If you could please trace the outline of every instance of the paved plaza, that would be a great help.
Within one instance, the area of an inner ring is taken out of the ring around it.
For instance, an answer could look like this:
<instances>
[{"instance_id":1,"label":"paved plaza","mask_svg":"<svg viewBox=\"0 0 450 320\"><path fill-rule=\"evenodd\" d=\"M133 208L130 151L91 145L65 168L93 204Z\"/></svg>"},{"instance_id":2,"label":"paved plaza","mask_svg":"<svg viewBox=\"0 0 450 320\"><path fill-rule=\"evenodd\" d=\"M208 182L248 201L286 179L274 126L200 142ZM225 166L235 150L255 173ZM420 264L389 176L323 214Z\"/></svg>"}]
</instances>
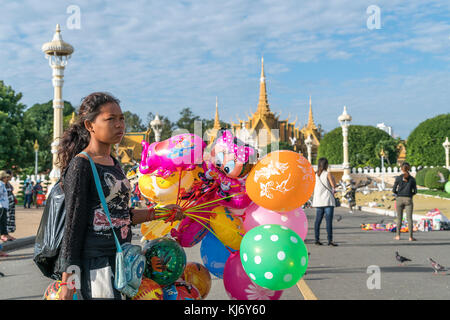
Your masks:
<instances>
[{"instance_id":1,"label":"paved plaza","mask_svg":"<svg viewBox=\"0 0 450 320\"><path fill-rule=\"evenodd\" d=\"M450 266L450 231L419 232L415 234L418 242L409 242L405 234L400 242L393 240L394 234L390 232L364 231L360 229L360 223L375 223L384 218L387 223L393 218L360 211L350 215L346 208L338 208L335 213L334 226L334 238L339 247L315 246L313 240L315 211L307 208L309 227L306 244L311 255L307 272L301 285L285 290L281 298L283 300L299 300L308 299L331 300L337 299L350 300L417 300L431 300L450 299L450 273L435 275L427 259L431 257L445 266ZM0 259L0 272L4 273L5 277L0 278L0 299L29 300L42 300L43 291L51 281L42 276L32 261L33 246L28 247L9 252L10 258ZM228 300L222 280L213 276L212 287L206 300ZM201 262L200 245L186 249L187 260ZM413 260L400 267L395 258L395 251ZM321 240L326 243L325 221L323 221L321 232ZM139 229L135 229L134 243L139 243L140 236ZM371 271L379 269L379 274Z\"/></svg>"}]
</instances>

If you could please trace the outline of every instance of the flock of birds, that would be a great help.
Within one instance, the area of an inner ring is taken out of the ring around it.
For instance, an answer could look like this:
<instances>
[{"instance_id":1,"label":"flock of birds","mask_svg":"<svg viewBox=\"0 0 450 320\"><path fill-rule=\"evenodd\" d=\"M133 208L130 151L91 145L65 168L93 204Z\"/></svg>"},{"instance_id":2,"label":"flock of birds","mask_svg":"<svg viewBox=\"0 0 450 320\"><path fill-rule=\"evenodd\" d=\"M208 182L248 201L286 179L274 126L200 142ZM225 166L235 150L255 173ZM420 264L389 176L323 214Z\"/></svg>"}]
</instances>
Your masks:
<instances>
[{"instance_id":1,"label":"flock of birds","mask_svg":"<svg viewBox=\"0 0 450 320\"><path fill-rule=\"evenodd\" d=\"M430 263L433 270L434 270L434 274L440 274L438 273L446 274L447 268L438 263L430 257L428 260ZM398 251L395 252L395 257L398 262L400 262L400 266L403 266L405 262L411 261L412 260L403 256L399 255ZM338 222L342 220L342 215L336 215L336 221ZM378 223L379 224L383 224L384 220L385 219L381 219Z\"/></svg>"},{"instance_id":2,"label":"flock of birds","mask_svg":"<svg viewBox=\"0 0 450 320\"><path fill-rule=\"evenodd\" d=\"M429 263L430 261L431 266L434 271L434 274L440 274L438 273L445 274L447 273L445 272L449 270L431 258L428 258ZM396 250L395 255L395 257L398 262L400 262L400 266L403 266L405 262L412 261L412 260L403 256L401 256Z\"/></svg>"}]
</instances>

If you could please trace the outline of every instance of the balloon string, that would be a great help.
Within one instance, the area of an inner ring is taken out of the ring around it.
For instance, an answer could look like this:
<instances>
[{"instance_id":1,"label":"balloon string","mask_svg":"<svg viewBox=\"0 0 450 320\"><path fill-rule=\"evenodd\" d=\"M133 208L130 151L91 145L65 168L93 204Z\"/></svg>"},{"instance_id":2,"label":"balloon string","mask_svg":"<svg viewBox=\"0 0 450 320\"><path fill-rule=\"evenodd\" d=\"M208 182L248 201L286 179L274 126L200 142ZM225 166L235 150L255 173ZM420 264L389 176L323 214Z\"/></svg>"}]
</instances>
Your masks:
<instances>
[{"instance_id":1,"label":"balloon string","mask_svg":"<svg viewBox=\"0 0 450 320\"><path fill-rule=\"evenodd\" d=\"M212 229L211 229L208 227L206 225L196 218L192 217L189 217L192 219L203 226L208 230L215 236L218 238L216 239L219 239Z\"/></svg>"},{"instance_id":2,"label":"balloon string","mask_svg":"<svg viewBox=\"0 0 450 320\"><path fill-rule=\"evenodd\" d=\"M243 234L242 234L237 230L222 222L215 221L214 224L216 224L223 227L224 228L230 230L234 233L236 233L240 235L241 236L245 235ZM195 218L204 220L205 221L211 221L211 219L210 219L196 215L188 214L186 215L190 217L195 217ZM218 239L220 240L219 237Z\"/></svg>"},{"instance_id":3,"label":"balloon string","mask_svg":"<svg viewBox=\"0 0 450 320\"><path fill-rule=\"evenodd\" d=\"M244 193L238 193L225 197L221 198L210 201L197 205L191 208L200 208L209 206L210 204L218 202L230 198L243 194Z\"/></svg>"},{"instance_id":4,"label":"balloon string","mask_svg":"<svg viewBox=\"0 0 450 320\"><path fill-rule=\"evenodd\" d=\"M181 183L182 174L183 170L182 169L178 169L179 174L179 178L178 189L177 198L176 205L179 205L180 200L179 195L180 197Z\"/></svg>"},{"instance_id":5,"label":"balloon string","mask_svg":"<svg viewBox=\"0 0 450 320\"><path fill-rule=\"evenodd\" d=\"M196 206L203 198L210 195L211 194L216 191L217 187L217 185L213 185L213 187L206 192L201 195L198 199L194 201L190 207Z\"/></svg>"}]
</instances>

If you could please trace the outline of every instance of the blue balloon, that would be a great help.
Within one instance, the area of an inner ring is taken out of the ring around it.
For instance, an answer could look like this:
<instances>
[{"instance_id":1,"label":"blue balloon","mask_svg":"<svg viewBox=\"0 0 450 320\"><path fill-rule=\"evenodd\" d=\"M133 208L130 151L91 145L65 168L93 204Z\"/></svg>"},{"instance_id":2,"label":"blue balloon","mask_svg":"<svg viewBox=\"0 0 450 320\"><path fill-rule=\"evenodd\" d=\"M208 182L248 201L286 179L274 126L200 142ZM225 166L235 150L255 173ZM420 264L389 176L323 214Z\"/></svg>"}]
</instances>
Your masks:
<instances>
[{"instance_id":1,"label":"blue balloon","mask_svg":"<svg viewBox=\"0 0 450 320\"><path fill-rule=\"evenodd\" d=\"M212 232L208 232L202 241L201 244L200 252L203 263L210 273L211 273L218 278L223 279L223 275L225 264L228 259L230 255L230 251L235 252L236 251L230 248L229 247L229 251L223 244Z\"/></svg>"}]
</instances>

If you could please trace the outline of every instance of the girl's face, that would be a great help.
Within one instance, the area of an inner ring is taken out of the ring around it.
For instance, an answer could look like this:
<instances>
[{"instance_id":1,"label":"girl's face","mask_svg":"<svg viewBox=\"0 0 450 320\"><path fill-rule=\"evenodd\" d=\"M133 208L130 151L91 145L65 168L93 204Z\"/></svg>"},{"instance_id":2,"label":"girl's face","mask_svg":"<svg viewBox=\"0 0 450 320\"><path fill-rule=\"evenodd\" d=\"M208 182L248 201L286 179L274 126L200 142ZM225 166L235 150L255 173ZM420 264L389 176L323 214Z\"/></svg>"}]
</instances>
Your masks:
<instances>
[{"instance_id":1,"label":"girl's face","mask_svg":"<svg viewBox=\"0 0 450 320\"><path fill-rule=\"evenodd\" d=\"M100 107L100 113L93 122L87 121L85 122L86 128L90 131L91 137L103 143L108 144L116 144L120 143L124 135L125 131L125 123L124 116L121 110L120 106L114 103L108 103Z\"/></svg>"}]
</instances>

